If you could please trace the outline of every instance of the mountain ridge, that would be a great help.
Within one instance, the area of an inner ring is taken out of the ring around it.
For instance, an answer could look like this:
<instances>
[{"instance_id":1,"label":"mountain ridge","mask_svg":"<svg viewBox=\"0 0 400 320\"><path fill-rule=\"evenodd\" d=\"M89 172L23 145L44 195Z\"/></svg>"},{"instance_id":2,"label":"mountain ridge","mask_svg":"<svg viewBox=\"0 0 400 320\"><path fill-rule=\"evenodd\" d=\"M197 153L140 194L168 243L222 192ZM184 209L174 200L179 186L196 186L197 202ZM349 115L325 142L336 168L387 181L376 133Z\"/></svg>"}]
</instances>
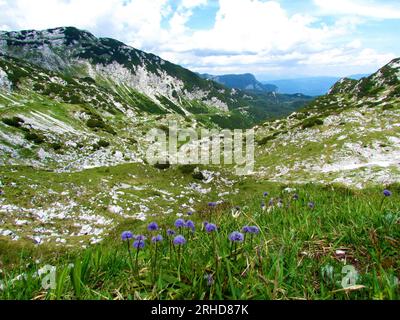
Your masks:
<instances>
[{"instance_id":1,"label":"mountain ridge","mask_svg":"<svg viewBox=\"0 0 400 320\"><path fill-rule=\"evenodd\" d=\"M274 97L264 96L261 100L248 93L227 88L213 81L204 80L191 71L169 62L153 54L146 53L126 45L120 41L109 38L97 38L91 33L71 27L63 27L38 31L33 30L6 32L0 32L0 53L27 61L52 71L58 71L67 76L82 78L92 78L97 84L107 88L118 94L124 86L132 88L148 97L163 109L169 110L172 105L173 111L187 115L195 113L199 108L203 114L210 108L219 110L219 116L212 115L212 121L221 126L230 126L249 127L272 113L279 113L280 102ZM297 103L300 97L282 96L283 103L292 101ZM307 97L302 97L305 102L311 100Z\"/></svg>"},{"instance_id":2,"label":"mountain ridge","mask_svg":"<svg viewBox=\"0 0 400 320\"><path fill-rule=\"evenodd\" d=\"M291 182L316 183L331 183L344 184L352 187L363 188L371 184L387 184L400 182L400 58L396 58L368 77L357 80L343 78L330 89L329 93L314 100L304 108L283 119L267 122L257 128L258 149L256 155L256 175L265 179L287 183ZM284 158L285 162L280 161Z\"/></svg>"},{"instance_id":3,"label":"mountain ridge","mask_svg":"<svg viewBox=\"0 0 400 320\"><path fill-rule=\"evenodd\" d=\"M273 92L277 92L278 88L274 85L266 83L262 83L256 79L254 75L250 73L243 74L231 74L221 75L199 74L203 79L212 80L226 86L230 88L243 90L250 91L258 91L270 93Z\"/></svg>"}]
</instances>

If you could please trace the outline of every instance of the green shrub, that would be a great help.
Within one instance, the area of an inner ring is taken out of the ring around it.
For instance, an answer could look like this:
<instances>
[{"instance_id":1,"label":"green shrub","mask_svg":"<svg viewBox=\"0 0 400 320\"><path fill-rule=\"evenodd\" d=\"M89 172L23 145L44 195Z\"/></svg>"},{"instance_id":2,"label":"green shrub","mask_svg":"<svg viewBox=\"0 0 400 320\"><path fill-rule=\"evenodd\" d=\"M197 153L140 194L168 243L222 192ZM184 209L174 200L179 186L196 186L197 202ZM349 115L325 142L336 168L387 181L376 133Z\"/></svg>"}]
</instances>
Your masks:
<instances>
[{"instance_id":1,"label":"green shrub","mask_svg":"<svg viewBox=\"0 0 400 320\"><path fill-rule=\"evenodd\" d=\"M382 108L383 111L392 109L395 107L392 105L384 105Z\"/></svg>"},{"instance_id":2,"label":"green shrub","mask_svg":"<svg viewBox=\"0 0 400 320\"><path fill-rule=\"evenodd\" d=\"M266 143L272 140L274 140L274 136L268 136L266 137L265 137L258 141L258 142L259 145L263 145L268 144Z\"/></svg>"},{"instance_id":3,"label":"green shrub","mask_svg":"<svg viewBox=\"0 0 400 320\"><path fill-rule=\"evenodd\" d=\"M196 172L192 174L193 179L200 180L204 180L205 178L202 172L198 171L200 172Z\"/></svg>"},{"instance_id":4,"label":"green shrub","mask_svg":"<svg viewBox=\"0 0 400 320\"><path fill-rule=\"evenodd\" d=\"M45 137L43 135L32 132L28 132L25 134L25 138L29 141L31 141L35 143L36 144L41 144L45 142Z\"/></svg>"},{"instance_id":5,"label":"green shrub","mask_svg":"<svg viewBox=\"0 0 400 320\"><path fill-rule=\"evenodd\" d=\"M171 166L169 162L165 162L167 163L158 163L154 164L154 167L161 170L165 170L170 168Z\"/></svg>"},{"instance_id":6,"label":"green shrub","mask_svg":"<svg viewBox=\"0 0 400 320\"><path fill-rule=\"evenodd\" d=\"M102 139L96 144L100 147L98 148L106 148L110 146L110 143L107 141Z\"/></svg>"},{"instance_id":7,"label":"green shrub","mask_svg":"<svg viewBox=\"0 0 400 320\"><path fill-rule=\"evenodd\" d=\"M113 135L116 135L116 133L110 126L106 125L104 129L103 129L104 131Z\"/></svg>"},{"instance_id":8,"label":"green shrub","mask_svg":"<svg viewBox=\"0 0 400 320\"><path fill-rule=\"evenodd\" d=\"M302 125L302 129L311 128L318 125L323 125L324 123L322 119L317 118L313 117L315 118L310 118L304 121Z\"/></svg>"},{"instance_id":9,"label":"green shrub","mask_svg":"<svg viewBox=\"0 0 400 320\"><path fill-rule=\"evenodd\" d=\"M183 165L179 166L179 171L184 174L189 174L193 173L197 166L192 164L186 164L188 165Z\"/></svg>"},{"instance_id":10,"label":"green shrub","mask_svg":"<svg viewBox=\"0 0 400 320\"><path fill-rule=\"evenodd\" d=\"M14 127L19 128L24 124L24 120L18 117L13 117L11 118L6 118L2 119L2 122L9 126L10 126Z\"/></svg>"},{"instance_id":11,"label":"green shrub","mask_svg":"<svg viewBox=\"0 0 400 320\"><path fill-rule=\"evenodd\" d=\"M94 118L90 118L87 122L87 126L90 128L94 129L97 128L103 129L107 126L106 125L102 119Z\"/></svg>"},{"instance_id":12,"label":"green shrub","mask_svg":"<svg viewBox=\"0 0 400 320\"><path fill-rule=\"evenodd\" d=\"M51 147L54 151L58 151L62 149L63 145L60 143L53 143L52 142Z\"/></svg>"},{"instance_id":13,"label":"green shrub","mask_svg":"<svg viewBox=\"0 0 400 320\"><path fill-rule=\"evenodd\" d=\"M96 84L96 82L93 78L89 77L86 77L79 79L87 83L92 84Z\"/></svg>"}]
</instances>

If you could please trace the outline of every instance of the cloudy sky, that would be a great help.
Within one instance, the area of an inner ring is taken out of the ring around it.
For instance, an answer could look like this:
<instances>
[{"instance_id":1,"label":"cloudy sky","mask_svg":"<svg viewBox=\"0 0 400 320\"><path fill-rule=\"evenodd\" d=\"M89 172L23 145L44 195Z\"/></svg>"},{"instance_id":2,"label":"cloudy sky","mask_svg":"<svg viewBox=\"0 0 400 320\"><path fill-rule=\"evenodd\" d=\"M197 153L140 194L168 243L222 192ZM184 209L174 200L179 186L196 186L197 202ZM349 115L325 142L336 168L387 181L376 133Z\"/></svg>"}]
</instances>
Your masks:
<instances>
[{"instance_id":1,"label":"cloudy sky","mask_svg":"<svg viewBox=\"0 0 400 320\"><path fill-rule=\"evenodd\" d=\"M262 80L326 75L337 76L372 72L392 59L400 56L400 0L394 0L239 0L32 0L0 0L0 30L43 29L61 26L73 26L87 30L98 36L115 38L142 50L154 53L170 61L187 67L194 71L218 74L251 72L255 74Z\"/></svg>"}]
</instances>

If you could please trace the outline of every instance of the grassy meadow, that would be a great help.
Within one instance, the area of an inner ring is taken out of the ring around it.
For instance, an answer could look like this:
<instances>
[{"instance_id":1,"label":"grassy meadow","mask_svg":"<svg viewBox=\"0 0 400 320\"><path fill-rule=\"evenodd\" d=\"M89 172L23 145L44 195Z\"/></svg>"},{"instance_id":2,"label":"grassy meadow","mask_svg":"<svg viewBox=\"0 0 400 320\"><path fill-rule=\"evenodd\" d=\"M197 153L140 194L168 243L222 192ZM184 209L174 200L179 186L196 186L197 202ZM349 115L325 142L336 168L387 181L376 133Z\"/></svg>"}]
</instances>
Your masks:
<instances>
[{"instance_id":1,"label":"grassy meadow","mask_svg":"<svg viewBox=\"0 0 400 320\"><path fill-rule=\"evenodd\" d=\"M353 190L333 185L285 185L246 178L242 178L233 185L241 191L219 200L214 190L196 203L194 212L185 212L177 217L178 207L171 214L150 216L145 222L133 219L120 219L102 242L85 248L72 246L67 249L47 243L37 246L28 241L12 241L0 236L0 299L108 299L112 300L181 299L219 300L226 299L400 299L398 280L400 274L400 186L372 187L362 190ZM96 175L101 182L101 175L117 177L118 168L111 168L106 172L94 169L89 183L96 184ZM75 184L84 184L81 173L69 175ZM154 180L171 174L167 170L154 176ZM45 274L44 265L52 266L53 273ZM53 284L45 290L42 282L47 279ZM183 219L185 223L180 227L176 219ZM390 190L391 194L383 194L384 189ZM231 234L236 231L241 234L235 237Z\"/></svg>"}]
</instances>

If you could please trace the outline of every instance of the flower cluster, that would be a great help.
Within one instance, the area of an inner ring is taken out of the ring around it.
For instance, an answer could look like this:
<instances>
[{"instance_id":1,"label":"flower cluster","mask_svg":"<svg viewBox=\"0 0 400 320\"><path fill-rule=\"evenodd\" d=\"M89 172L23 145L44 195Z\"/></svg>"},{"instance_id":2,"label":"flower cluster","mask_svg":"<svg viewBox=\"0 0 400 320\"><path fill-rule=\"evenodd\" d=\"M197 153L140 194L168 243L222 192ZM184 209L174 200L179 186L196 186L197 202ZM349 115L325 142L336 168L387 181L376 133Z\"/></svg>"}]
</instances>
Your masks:
<instances>
[{"instance_id":1,"label":"flower cluster","mask_svg":"<svg viewBox=\"0 0 400 320\"><path fill-rule=\"evenodd\" d=\"M229 236L229 240L233 242L243 242L244 240L244 235L242 233L236 231L232 232Z\"/></svg>"},{"instance_id":2,"label":"flower cluster","mask_svg":"<svg viewBox=\"0 0 400 320\"><path fill-rule=\"evenodd\" d=\"M215 224L209 223L207 222L203 225L205 225L205 231L208 233L216 232L218 228L217 227Z\"/></svg>"},{"instance_id":3,"label":"flower cluster","mask_svg":"<svg viewBox=\"0 0 400 320\"><path fill-rule=\"evenodd\" d=\"M243 233L258 234L260 231L258 227L256 226L244 226L242 229L242 231Z\"/></svg>"}]
</instances>

